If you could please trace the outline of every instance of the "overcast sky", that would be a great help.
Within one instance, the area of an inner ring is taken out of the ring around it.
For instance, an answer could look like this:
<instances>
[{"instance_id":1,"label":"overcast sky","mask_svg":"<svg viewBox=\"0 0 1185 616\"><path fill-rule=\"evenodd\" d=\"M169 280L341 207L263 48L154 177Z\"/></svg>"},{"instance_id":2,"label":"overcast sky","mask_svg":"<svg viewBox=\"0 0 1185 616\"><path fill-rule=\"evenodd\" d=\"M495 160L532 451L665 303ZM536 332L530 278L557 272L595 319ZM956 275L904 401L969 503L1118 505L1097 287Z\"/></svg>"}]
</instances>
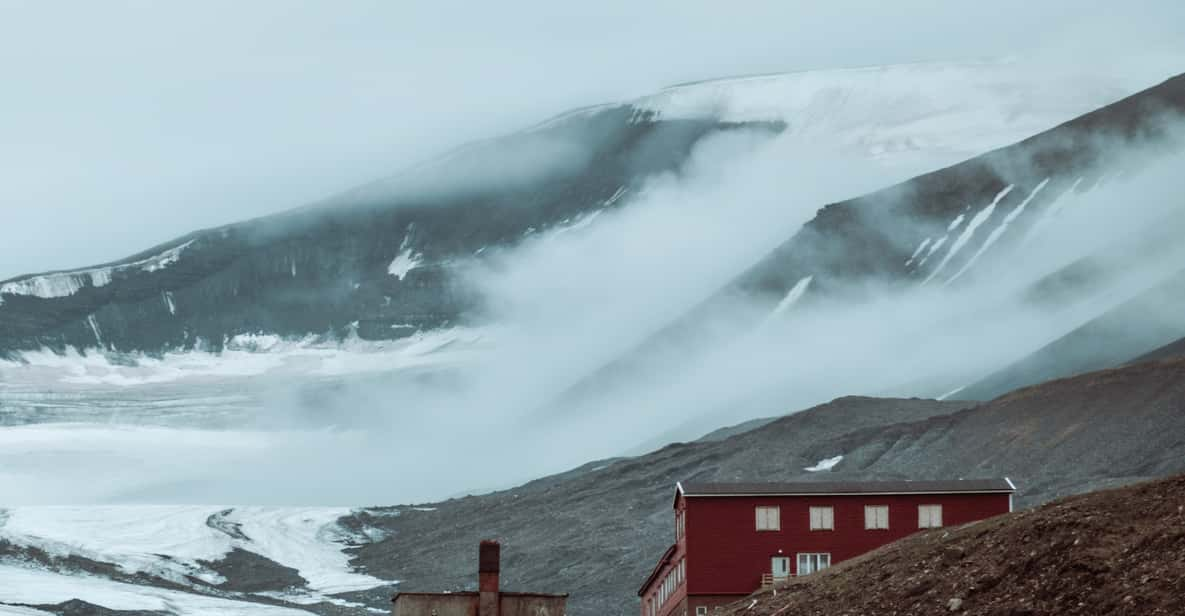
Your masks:
<instances>
[{"instance_id":1,"label":"overcast sky","mask_svg":"<svg viewBox=\"0 0 1185 616\"><path fill-rule=\"evenodd\" d=\"M1003 0L992 2L791 2L602 1L575 3L528 0L496 2L325 1L69 2L0 0L0 279L35 271L81 266L122 257L186 232L297 206L384 175L468 140L510 131L575 106L641 95L671 83L739 74L841 66L1037 54L1095 63L1133 50L1180 50L1185 8L1178 0L1126 3L1120 16L1114 2Z\"/></svg>"}]
</instances>

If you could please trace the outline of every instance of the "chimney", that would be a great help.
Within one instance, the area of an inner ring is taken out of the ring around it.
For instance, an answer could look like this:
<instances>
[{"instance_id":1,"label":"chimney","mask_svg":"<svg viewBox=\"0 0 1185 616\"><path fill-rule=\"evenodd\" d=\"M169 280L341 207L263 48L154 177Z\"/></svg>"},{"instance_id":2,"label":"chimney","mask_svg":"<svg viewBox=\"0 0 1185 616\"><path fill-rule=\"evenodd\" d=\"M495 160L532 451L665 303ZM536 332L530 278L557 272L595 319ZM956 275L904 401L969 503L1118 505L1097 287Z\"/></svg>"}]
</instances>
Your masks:
<instances>
[{"instance_id":1,"label":"chimney","mask_svg":"<svg viewBox=\"0 0 1185 616\"><path fill-rule=\"evenodd\" d=\"M480 542L479 557L479 616L500 616L499 580L500 564L500 545L497 541L489 540L484 540Z\"/></svg>"}]
</instances>

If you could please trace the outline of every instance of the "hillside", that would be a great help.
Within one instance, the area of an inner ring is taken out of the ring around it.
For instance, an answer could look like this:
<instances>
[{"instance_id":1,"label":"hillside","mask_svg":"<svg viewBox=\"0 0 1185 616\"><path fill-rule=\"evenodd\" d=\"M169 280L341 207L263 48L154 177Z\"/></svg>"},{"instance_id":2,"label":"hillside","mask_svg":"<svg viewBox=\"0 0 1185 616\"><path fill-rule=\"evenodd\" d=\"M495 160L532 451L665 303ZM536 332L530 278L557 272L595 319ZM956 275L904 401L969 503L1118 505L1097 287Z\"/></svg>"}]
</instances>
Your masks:
<instances>
[{"instance_id":1,"label":"hillside","mask_svg":"<svg viewBox=\"0 0 1185 616\"><path fill-rule=\"evenodd\" d=\"M260 333L296 338L312 335L335 339L354 333L366 339L393 339L474 319L481 308L479 298L458 278L467 262L534 236L590 223L600 211L626 206L652 178L681 170L698 144L715 135L746 128L772 135L783 133L806 148L821 142L884 166L894 182L1016 141L1130 94L1137 79L1129 75L1056 76L1035 74L1016 62L986 62L966 64L925 64L809 72L703 82L674 87L637 99L579 109L520 132L470 145L392 176L290 212L195 232L115 262L0 280L0 358L43 348L61 351L68 347L156 353L176 349L220 350L235 336Z\"/></svg>"},{"instance_id":2,"label":"hillside","mask_svg":"<svg viewBox=\"0 0 1185 616\"><path fill-rule=\"evenodd\" d=\"M722 613L751 616L804 616L846 614L911 614L916 615L962 613L998 616L1051 614L1091 616L1109 614L1150 616L1180 614L1185 593L1185 477L1179 477L1061 499L1032 510L1009 514L958 528L928 532L900 541L816 575L800 578L737 603Z\"/></svg>"},{"instance_id":3,"label":"hillside","mask_svg":"<svg viewBox=\"0 0 1185 616\"><path fill-rule=\"evenodd\" d=\"M472 582L465 574L465 547L484 536L497 536L507 545L507 586L572 593L572 615L632 613L637 607L632 592L670 540L669 502L675 481L858 479L1013 477L1019 487L1017 506L1029 507L1066 495L1185 471L1185 360L1146 363L1048 383L1021 390L988 403L846 398L776 420L759 428L718 441L675 444L641 457L596 463L499 493L455 499L408 510L371 509L346 520L351 528L381 528L390 538L358 548L354 562L365 573L387 579L400 579L405 589L462 589ZM829 472L811 472L804 469L835 456L843 456Z\"/></svg>"}]
</instances>

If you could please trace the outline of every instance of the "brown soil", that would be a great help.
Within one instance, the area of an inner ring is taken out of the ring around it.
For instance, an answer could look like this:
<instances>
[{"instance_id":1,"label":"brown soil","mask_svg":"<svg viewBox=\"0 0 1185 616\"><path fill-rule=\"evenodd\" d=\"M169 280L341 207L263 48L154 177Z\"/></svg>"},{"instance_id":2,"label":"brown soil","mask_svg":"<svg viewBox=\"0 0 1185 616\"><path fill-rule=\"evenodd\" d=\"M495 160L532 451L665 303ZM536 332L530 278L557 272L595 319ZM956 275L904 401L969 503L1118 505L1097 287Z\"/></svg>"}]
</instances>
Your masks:
<instances>
[{"instance_id":1,"label":"brown soil","mask_svg":"<svg viewBox=\"0 0 1185 616\"><path fill-rule=\"evenodd\" d=\"M974 524L916 535L825 571L755 595L728 607L726 614L751 616L976 614L988 616L1087 615L1185 615L1185 475L1169 479L1067 498L1032 510L1009 514Z\"/></svg>"}]
</instances>

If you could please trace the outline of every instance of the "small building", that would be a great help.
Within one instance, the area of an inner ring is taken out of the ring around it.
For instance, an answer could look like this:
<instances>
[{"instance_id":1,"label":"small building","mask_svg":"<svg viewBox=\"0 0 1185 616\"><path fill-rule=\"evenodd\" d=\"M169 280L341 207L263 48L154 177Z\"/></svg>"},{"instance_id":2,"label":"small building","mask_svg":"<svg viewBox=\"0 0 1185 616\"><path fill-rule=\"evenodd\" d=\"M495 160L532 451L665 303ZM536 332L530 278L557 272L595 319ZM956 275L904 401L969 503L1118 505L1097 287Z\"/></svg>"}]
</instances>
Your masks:
<instances>
[{"instance_id":1,"label":"small building","mask_svg":"<svg viewBox=\"0 0 1185 616\"><path fill-rule=\"evenodd\" d=\"M478 592L431 593L413 592L400 592L392 598L394 616L565 616L568 594L550 594L500 591L500 544L494 541L482 541L479 548L478 569Z\"/></svg>"},{"instance_id":2,"label":"small building","mask_svg":"<svg viewBox=\"0 0 1185 616\"><path fill-rule=\"evenodd\" d=\"M960 525L1011 511L1015 487L1009 479L992 480L825 482L774 483L677 483L673 501L675 542L664 553L638 592L641 601L641 616L705 616L714 608L793 576L807 575L924 529Z\"/></svg>"}]
</instances>

